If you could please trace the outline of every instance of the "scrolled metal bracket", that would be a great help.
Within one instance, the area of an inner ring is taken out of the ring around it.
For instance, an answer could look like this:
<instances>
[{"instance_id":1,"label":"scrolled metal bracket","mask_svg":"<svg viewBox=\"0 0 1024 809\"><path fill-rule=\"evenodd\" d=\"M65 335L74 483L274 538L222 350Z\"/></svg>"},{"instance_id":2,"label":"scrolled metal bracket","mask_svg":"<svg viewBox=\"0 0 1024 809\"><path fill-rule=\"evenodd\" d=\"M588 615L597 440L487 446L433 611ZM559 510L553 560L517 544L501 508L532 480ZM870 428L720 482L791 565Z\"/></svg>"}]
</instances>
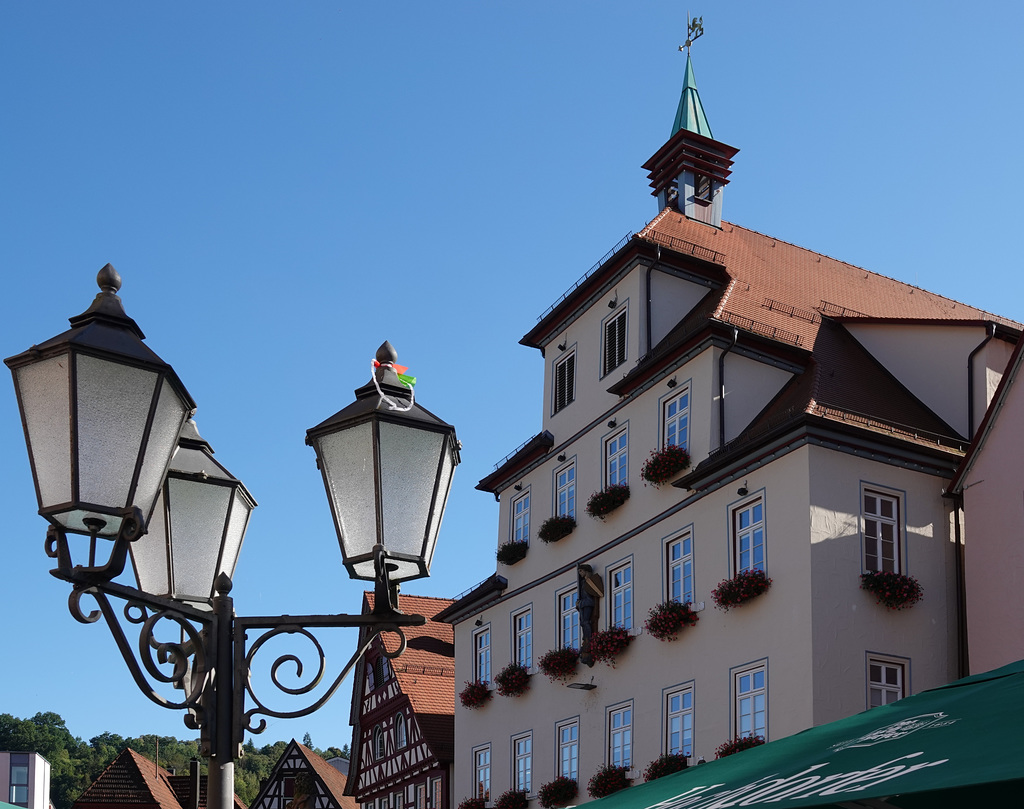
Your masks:
<instances>
[{"instance_id":1,"label":"scrolled metal bracket","mask_svg":"<svg viewBox=\"0 0 1024 809\"><path fill-rule=\"evenodd\" d=\"M170 600L143 594L135 589L109 583L76 586L69 597L69 608L73 617L81 623L95 623L102 614L121 655L141 692L154 703L166 708L187 710L201 727L204 710L202 699L205 684L210 672L207 647L203 639L202 629L210 620L208 614ZM129 641L117 612L109 599L111 595L124 599L123 616L125 624L139 627L137 645ZM153 682L182 690L183 698L179 700L168 699L154 687ZM171 641L158 639L158 629L168 625L176 629L180 640ZM80 604L84 595L95 600L100 609L85 612Z\"/></svg>"},{"instance_id":2,"label":"scrolled metal bracket","mask_svg":"<svg viewBox=\"0 0 1024 809\"><path fill-rule=\"evenodd\" d=\"M384 633L397 635L399 645L392 649L382 642L382 654L391 659L399 657L408 647L404 628L424 625L426 617L397 610L398 586L389 582L392 568L382 547L375 553L375 604L370 614L243 617L234 615L230 578L218 579L212 612L110 581L123 571L130 542L142 534L137 514L126 514L107 563L95 565L95 547L100 524L91 526L89 566L72 565L66 532L54 526L47 532L46 553L59 562L52 574L73 584L68 606L73 618L84 624L96 623L102 616L137 686L147 698L165 708L186 710L185 726L201 731L205 750L213 753L215 737L237 749L245 732L260 733L268 727L266 717L289 719L310 715L329 701L373 642ZM269 666L270 680L276 692L291 697L311 696L328 675L327 658L314 630L360 628L358 648L322 693L302 708L284 711L273 709L258 695L253 684L254 660L273 638L294 634L306 640L315 654L313 666L306 666L300 656L290 651L275 658ZM308 668L310 675L301 685L289 686L280 678L284 667L293 667L295 677L301 680ZM156 687L169 686L182 692L181 700L167 699ZM82 605L83 595L93 598L99 609L86 611ZM157 638L167 626L175 630L175 640ZM138 643L130 643L125 628L137 627ZM110 601L110 597L125 601L121 617ZM252 643L248 643L248 632L261 630ZM254 707L246 709L246 694ZM232 755L223 748L218 755Z\"/></svg>"}]
</instances>

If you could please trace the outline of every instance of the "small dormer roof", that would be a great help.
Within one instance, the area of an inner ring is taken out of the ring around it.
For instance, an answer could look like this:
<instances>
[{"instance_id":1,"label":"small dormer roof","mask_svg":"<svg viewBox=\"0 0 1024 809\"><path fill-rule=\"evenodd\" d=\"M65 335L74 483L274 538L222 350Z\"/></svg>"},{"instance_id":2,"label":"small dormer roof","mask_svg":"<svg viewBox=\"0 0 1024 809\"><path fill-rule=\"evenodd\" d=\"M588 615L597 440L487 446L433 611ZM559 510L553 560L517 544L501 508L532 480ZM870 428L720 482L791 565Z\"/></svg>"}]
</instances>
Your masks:
<instances>
[{"instance_id":1,"label":"small dormer roof","mask_svg":"<svg viewBox=\"0 0 1024 809\"><path fill-rule=\"evenodd\" d=\"M673 136L682 129L699 134L708 138L714 138L702 105L695 81L691 60L688 52L681 96L671 134Z\"/></svg>"}]
</instances>

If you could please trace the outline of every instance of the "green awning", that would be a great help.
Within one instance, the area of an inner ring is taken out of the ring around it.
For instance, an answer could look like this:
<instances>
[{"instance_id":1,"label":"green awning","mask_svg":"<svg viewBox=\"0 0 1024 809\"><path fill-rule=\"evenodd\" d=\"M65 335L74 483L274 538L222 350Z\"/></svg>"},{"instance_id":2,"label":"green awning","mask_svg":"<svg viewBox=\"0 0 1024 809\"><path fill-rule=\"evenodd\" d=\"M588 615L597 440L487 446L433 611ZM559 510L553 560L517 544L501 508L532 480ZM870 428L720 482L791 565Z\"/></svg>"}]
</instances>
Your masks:
<instances>
[{"instance_id":1,"label":"green awning","mask_svg":"<svg viewBox=\"0 0 1024 809\"><path fill-rule=\"evenodd\" d=\"M752 749L624 790L591 804L596 809L725 809L729 807L844 807L885 807L941 809L945 807L1024 805L1024 661L962 680Z\"/></svg>"}]
</instances>

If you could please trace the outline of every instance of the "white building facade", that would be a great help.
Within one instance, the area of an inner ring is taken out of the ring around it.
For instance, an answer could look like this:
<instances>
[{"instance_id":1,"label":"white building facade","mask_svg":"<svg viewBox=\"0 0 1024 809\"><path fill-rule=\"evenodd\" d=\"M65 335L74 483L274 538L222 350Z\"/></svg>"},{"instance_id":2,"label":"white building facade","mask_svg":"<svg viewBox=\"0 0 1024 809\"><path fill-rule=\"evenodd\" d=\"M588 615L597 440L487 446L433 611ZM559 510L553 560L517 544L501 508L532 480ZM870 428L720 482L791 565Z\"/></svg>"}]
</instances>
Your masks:
<instances>
[{"instance_id":1,"label":"white building facade","mask_svg":"<svg viewBox=\"0 0 1024 809\"><path fill-rule=\"evenodd\" d=\"M47 809L50 805L50 763L38 753L30 752L0 752L0 801L28 809Z\"/></svg>"},{"instance_id":2,"label":"white building facade","mask_svg":"<svg viewBox=\"0 0 1024 809\"><path fill-rule=\"evenodd\" d=\"M960 513L944 494L1021 332L1017 324L721 220L723 196L736 150L683 123L646 166L661 210L645 229L625 241L544 314L520 342L539 351L545 365L541 430L477 486L500 500L497 544L528 542L526 553L437 617L455 625L456 682L488 682L511 662L530 670L530 689L516 698L497 695L471 710L456 703L455 803L466 797L493 801L510 788L533 797L558 775L576 779L584 803L589 779L603 764L623 765L637 783L646 765L666 752L711 760L718 746L741 736L775 739L950 681L965 672ZM550 680L537 667L545 651L585 643L579 609L581 565L592 581L597 628L624 627L633 639L612 665L580 663L568 681ZM914 577L924 597L909 609L889 610L861 588L861 574L873 570ZM690 603L699 620L666 642L643 630L650 609L670 600ZM726 612L711 597L719 583L755 569L772 579L768 591ZM692 464L660 486L640 478L645 460L670 444L686 448ZM601 520L585 513L591 494L628 485L629 499ZM559 514L576 518L574 531L547 545L536 535L543 522ZM684 101L701 106L688 64Z\"/></svg>"}]
</instances>

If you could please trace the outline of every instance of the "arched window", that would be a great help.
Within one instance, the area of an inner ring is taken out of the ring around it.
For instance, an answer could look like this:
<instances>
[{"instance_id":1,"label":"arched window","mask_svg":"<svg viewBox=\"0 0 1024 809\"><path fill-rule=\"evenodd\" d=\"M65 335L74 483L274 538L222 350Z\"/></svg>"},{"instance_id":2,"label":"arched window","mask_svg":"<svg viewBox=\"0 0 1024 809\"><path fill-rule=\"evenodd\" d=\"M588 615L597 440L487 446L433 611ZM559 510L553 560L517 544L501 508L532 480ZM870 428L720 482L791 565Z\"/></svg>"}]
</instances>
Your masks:
<instances>
[{"instance_id":1,"label":"arched window","mask_svg":"<svg viewBox=\"0 0 1024 809\"><path fill-rule=\"evenodd\" d=\"M405 717L403 713L398 713L395 718L395 743L396 749L404 748L407 744L407 730Z\"/></svg>"},{"instance_id":2,"label":"arched window","mask_svg":"<svg viewBox=\"0 0 1024 809\"><path fill-rule=\"evenodd\" d=\"M373 735L373 743L374 759L379 761L385 757L386 753L385 737L384 732L380 725L378 725L374 728Z\"/></svg>"}]
</instances>

